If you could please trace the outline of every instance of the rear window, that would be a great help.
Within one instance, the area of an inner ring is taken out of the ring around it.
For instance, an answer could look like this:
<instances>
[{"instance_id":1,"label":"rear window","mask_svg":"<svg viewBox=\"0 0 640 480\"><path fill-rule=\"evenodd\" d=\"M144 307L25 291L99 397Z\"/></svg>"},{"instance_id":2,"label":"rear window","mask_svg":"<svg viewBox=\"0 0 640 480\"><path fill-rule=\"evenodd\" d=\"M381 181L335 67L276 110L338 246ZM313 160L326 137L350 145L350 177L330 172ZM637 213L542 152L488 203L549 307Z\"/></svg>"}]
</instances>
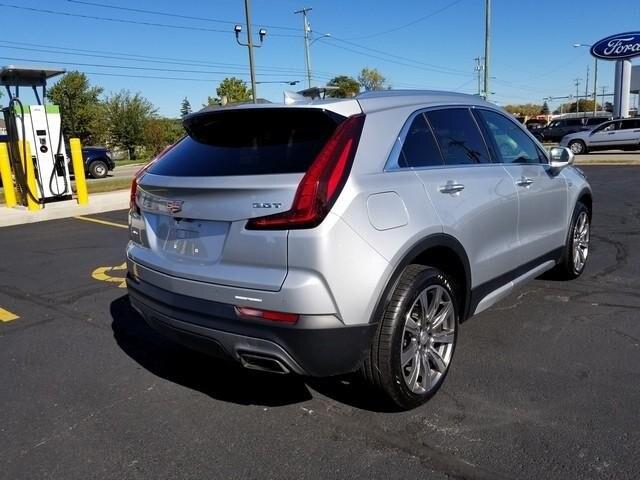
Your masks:
<instances>
[{"instance_id":1,"label":"rear window","mask_svg":"<svg viewBox=\"0 0 640 480\"><path fill-rule=\"evenodd\" d=\"M300 109L269 108L208 112L185 119L185 125L188 135L151 166L148 173L166 176L219 176L300 173L305 172L344 117L321 109Z\"/></svg>"}]
</instances>

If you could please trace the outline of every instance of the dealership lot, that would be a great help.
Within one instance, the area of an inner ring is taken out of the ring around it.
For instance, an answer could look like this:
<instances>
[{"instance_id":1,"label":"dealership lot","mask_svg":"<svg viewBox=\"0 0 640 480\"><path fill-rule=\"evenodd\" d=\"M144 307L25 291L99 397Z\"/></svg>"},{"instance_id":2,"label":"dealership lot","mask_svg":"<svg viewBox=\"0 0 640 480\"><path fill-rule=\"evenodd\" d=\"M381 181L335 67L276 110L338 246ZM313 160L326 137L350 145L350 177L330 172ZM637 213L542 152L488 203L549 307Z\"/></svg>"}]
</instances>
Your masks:
<instances>
[{"instance_id":1,"label":"dealership lot","mask_svg":"<svg viewBox=\"0 0 640 480\"><path fill-rule=\"evenodd\" d=\"M243 370L183 349L153 333L130 307L123 284L126 211L0 229L0 421L0 446L3 456L0 478L435 478L636 478L640 467L640 255L640 219L639 166L584 166L594 190L592 249L586 273L573 283L538 280L462 326L453 368L441 391L427 405L406 413L388 412L350 377L320 380L262 374Z\"/></svg>"}]
</instances>

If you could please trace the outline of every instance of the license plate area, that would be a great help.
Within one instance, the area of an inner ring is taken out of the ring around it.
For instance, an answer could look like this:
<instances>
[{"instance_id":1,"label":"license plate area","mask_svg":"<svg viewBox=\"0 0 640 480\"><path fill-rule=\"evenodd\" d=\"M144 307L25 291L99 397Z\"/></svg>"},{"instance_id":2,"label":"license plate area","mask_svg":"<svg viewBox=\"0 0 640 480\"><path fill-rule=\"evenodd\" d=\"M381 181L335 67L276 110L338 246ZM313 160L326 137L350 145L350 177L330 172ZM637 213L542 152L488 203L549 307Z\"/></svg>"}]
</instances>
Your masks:
<instances>
[{"instance_id":1,"label":"license plate area","mask_svg":"<svg viewBox=\"0 0 640 480\"><path fill-rule=\"evenodd\" d=\"M177 262L203 264L213 264L220 258L228 232L229 226L228 222L179 218L158 214L144 213L151 234L149 240L150 247L158 254L166 258Z\"/></svg>"}]
</instances>

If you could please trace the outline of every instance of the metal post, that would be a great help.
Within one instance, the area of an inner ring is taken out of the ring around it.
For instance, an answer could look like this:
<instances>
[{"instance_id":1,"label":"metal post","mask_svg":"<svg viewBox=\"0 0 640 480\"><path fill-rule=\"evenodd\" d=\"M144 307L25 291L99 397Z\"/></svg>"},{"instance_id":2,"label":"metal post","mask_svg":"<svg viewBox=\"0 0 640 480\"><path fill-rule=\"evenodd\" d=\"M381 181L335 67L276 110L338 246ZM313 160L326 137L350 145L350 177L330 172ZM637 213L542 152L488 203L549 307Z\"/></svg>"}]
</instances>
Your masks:
<instances>
[{"instance_id":1,"label":"metal post","mask_svg":"<svg viewBox=\"0 0 640 480\"><path fill-rule=\"evenodd\" d=\"M482 74L483 68L481 62L481 57L476 57L475 60L476 61L476 65L474 69L477 73L477 94L478 96L482 96Z\"/></svg>"},{"instance_id":2,"label":"metal post","mask_svg":"<svg viewBox=\"0 0 640 480\"><path fill-rule=\"evenodd\" d=\"M596 56L594 64L594 82L593 89L594 111L594 117L597 113L597 82L598 64L598 60Z\"/></svg>"},{"instance_id":3,"label":"metal post","mask_svg":"<svg viewBox=\"0 0 640 480\"><path fill-rule=\"evenodd\" d=\"M83 158L82 156L81 141L77 138L72 138L69 140L75 181L77 196L77 204L84 205L88 204L88 193L85 175Z\"/></svg>"},{"instance_id":4,"label":"metal post","mask_svg":"<svg viewBox=\"0 0 640 480\"><path fill-rule=\"evenodd\" d=\"M607 88L607 86L603 86L601 87L602 93L602 100L601 102L603 111L605 111L605 92Z\"/></svg>"},{"instance_id":5,"label":"metal post","mask_svg":"<svg viewBox=\"0 0 640 480\"><path fill-rule=\"evenodd\" d=\"M307 74L307 85L309 89L311 86L311 69L310 50L309 37L310 27L308 22L307 13L313 9L310 7L305 7L300 10L294 12L294 14L302 14L303 22L304 36L305 58L305 66Z\"/></svg>"},{"instance_id":6,"label":"metal post","mask_svg":"<svg viewBox=\"0 0 640 480\"><path fill-rule=\"evenodd\" d=\"M2 181L6 207L10 208L14 207L17 203L9 156L7 145L6 143L0 143L0 177Z\"/></svg>"},{"instance_id":7,"label":"metal post","mask_svg":"<svg viewBox=\"0 0 640 480\"><path fill-rule=\"evenodd\" d=\"M23 171L26 175L26 191L27 207L29 211L36 211L40 209L37 196L39 191L37 186L33 161L30 148L30 143L20 141L19 144L20 155L23 168Z\"/></svg>"},{"instance_id":8,"label":"metal post","mask_svg":"<svg viewBox=\"0 0 640 480\"><path fill-rule=\"evenodd\" d=\"M484 97L488 102L490 95L489 75L490 71L490 39L491 17L491 0L485 0L485 27L484 72Z\"/></svg>"},{"instance_id":9,"label":"metal post","mask_svg":"<svg viewBox=\"0 0 640 480\"><path fill-rule=\"evenodd\" d=\"M585 101L588 96L589 86L589 78L590 68L588 64L587 67L586 77L585 88ZM586 109L585 110L586 112Z\"/></svg>"},{"instance_id":10,"label":"metal post","mask_svg":"<svg viewBox=\"0 0 640 480\"><path fill-rule=\"evenodd\" d=\"M249 61L252 93L252 97L253 103L257 103L257 96L256 83L254 63L253 50L253 44L251 30L251 21L250 0L245 0L245 13L247 29L247 45L249 53Z\"/></svg>"},{"instance_id":11,"label":"metal post","mask_svg":"<svg viewBox=\"0 0 640 480\"><path fill-rule=\"evenodd\" d=\"M579 91L580 79L578 78L575 79L576 95L576 114L579 113Z\"/></svg>"}]
</instances>

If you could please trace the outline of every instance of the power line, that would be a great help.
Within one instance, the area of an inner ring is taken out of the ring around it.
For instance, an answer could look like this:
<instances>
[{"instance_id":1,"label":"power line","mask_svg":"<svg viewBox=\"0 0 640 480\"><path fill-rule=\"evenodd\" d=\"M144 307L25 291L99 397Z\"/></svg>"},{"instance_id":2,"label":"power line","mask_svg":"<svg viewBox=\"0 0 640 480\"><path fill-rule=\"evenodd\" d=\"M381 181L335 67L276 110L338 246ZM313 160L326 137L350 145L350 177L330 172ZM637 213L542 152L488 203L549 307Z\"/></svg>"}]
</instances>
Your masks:
<instances>
[{"instance_id":1,"label":"power line","mask_svg":"<svg viewBox=\"0 0 640 480\"><path fill-rule=\"evenodd\" d=\"M473 75L470 73L459 73L449 72L432 68L428 68L418 65L408 63L367 53L355 50L351 48L340 45L337 45L328 41L319 40L324 44L332 47L337 48L368 57L373 58L387 62L396 64L421 70L445 74L459 76L464 76Z\"/></svg>"},{"instance_id":2,"label":"power line","mask_svg":"<svg viewBox=\"0 0 640 480\"><path fill-rule=\"evenodd\" d=\"M1 43L18 43L16 42L6 42L0 38L0 48L39 52L44 53L53 53L94 58L102 58L160 64L164 64L194 66L230 67L246 69L246 65L221 63L206 63L202 62L198 63L180 61L162 60L154 59L157 57L139 58L129 58L124 54L116 54L86 53L80 53L69 51L63 47L39 48L25 47L10 45L2 45ZM257 69L279 73L293 73L302 75L305 72L301 69L278 67L257 67ZM31 44L25 43L25 45L44 46L37 44ZM72 50L78 50L82 52L83 50L79 49L69 49ZM91 52L97 51L85 50L84 51Z\"/></svg>"},{"instance_id":3,"label":"power line","mask_svg":"<svg viewBox=\"0 0 640 480\"><path fill-rule=\"evenodd\" d=\"M236 21L216 19L208 17L199 17L161 11L134 8L110 5L101 3L78 0L67 0L68 3L79 4L130 12L143 13L162 16L192 20L225 24L232 25L238 24L243 22ZM293 31L297 31L297 28L272 25L259 24L259 26L266 28L288 30Z\"/></svg>"},{"instance_id":4,"label":"power line","mask_svg":"<svg viewBox=\"0 0 640 480\"><path fill-rule=\"evenodd\" d=\"M72 62L44 59L35 59L11 57L0 57L8 60L17 61L22 61L38 63L53 63L63 65L86 66L91 67L110 68L134 70L153 71L165 72L186 73L218 74L229 75L247 75L247 72L212 71L202 70L175 69L163 68L116 65L90 63ZM277 73L265 73L259 75L263 76L282 76L282 72Z\"/></svg>"},{"instance_id":5,"label":"power line","mask_svg":"<svg viewBox=\"0 0 640 480\"><path fill-rule=\"evenodd\" d=\"M156 27L169 28L184 30L191 30L230 34L234 33L230 29L226 30L203 27L195 26L190 26L171 24L115 18L75 13L65 12L54 10L22 6L4 3L0 3L0 7L11 8L19 10L63 16L119 23L133 24ZM301 35L289 34L281 34L273 33L269 36L282 37L288 37L299 38Z\"/></svg>"},{"instance_id":6,"label":"power line","mask_svg":"<svg viewBox=\"0 0 640 480\"><path fill-rule=\"evenodd\" d=\"M450 8L463 1L464 0L456 0L424 16L399 26L372 34L363 36L356 37L352 37L353 40L366 39L372 38L394 32L408 27L421 22L432 17L437 15L442 12Z\"/></svg>"}]
</instances>

